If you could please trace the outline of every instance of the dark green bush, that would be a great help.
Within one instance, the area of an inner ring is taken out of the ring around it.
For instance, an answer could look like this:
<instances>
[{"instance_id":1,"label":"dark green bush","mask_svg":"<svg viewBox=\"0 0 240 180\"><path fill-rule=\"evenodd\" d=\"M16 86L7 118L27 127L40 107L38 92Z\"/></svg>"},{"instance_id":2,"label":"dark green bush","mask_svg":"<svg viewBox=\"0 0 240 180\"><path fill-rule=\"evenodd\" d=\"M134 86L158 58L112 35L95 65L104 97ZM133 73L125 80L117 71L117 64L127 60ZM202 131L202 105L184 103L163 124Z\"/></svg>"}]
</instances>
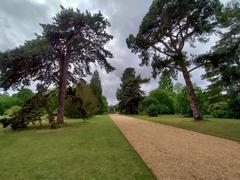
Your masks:
<instances>
[{"instance_id":1,"label":"dark green bush","mask_svg":"<svg viewBox=\"0 0 240 180\"><path fill-rule=\"evenodd\" d=\"M148 109L148 115L151 117L157 117L158 115L158 107L155 105L153 104L152 103Z\"/></svg>"},{"instance_id":2,"label":"dark green bush","mask_svg":"<svg viewBox=\"0 0 240 180\"><path fill-rule=\"evenodd\" d=\"M75 88L69 89L70 93L65 101L65 116L71 118L88 118L95 114L97 111L97 99L95 95L93 94L91 89L89 85L86 85L82 86L78 86Z\"/></svg>"},{"instance_id":3,"label":"dark green bush","mask_svg":"<svg viewBox=\"0 0 240 180\"><path fill-rule=\"evenodd\" d=\"M174 102L175 94L166 90L159 88L157 89L156 89L150 92L150 97L158 101L158 110L159 114L173 114L175 112L174 107ZM156 105L155 102L154 104Z\"/></svg>"}]
</instances>

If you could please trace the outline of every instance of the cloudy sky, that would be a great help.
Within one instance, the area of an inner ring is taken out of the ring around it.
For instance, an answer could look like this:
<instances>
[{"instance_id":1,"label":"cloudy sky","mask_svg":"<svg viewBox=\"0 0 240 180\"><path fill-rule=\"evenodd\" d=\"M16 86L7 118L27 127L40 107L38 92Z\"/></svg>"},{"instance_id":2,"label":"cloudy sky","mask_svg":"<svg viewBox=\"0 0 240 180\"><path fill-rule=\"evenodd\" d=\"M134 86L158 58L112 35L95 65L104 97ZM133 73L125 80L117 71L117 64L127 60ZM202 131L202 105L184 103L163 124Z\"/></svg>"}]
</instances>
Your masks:
<instances>
[{"instance_id":1,"label":"cloudy sky","mask_svg":"<svg viewBox=\"0 0 240 180\"><path fill-rule=\"evenodd\" d=\"M24 43L25 40L29 40L35 37L34 33L41 33L41 28L38 23L50 23L53 16L60 11L60 5L67 7L72 7L80 9L82 11L88 10L92 12L98 12L99 10L107 17L111 24L109 31L114 37L114 38L108 46L110 51L114 54L114 58L109 61L117 70L109 74L108 74L103 70L99 70L102 81L103 93L107 97L110 104L115 104L117 101L115 96L116 90L119 86L120 82L120 78L125 68L130 67L136 68L136 71L144 77L151 77L151 67L139 67L140 60L136 55L131 53L127 47L125 41L129 34L136 34L143 17L148 10L153 0L0 0L0 51L4 51L18 46ZM211 46L215 43L217 37L212 37L209 43L202 45L198 45L196 49L191 49L187 46L188 51L194 54L204 53L204 52L209 50ZM198 70L192 73L192 78L193 82L204 88L209 84L205 81L201 80L201 75L204 70ZM158 79L156 80L152 79L150 83L143 85L142 89L147 93L158 86ZM184 83L182 76L180 74L178 81ZM228 0L222 0L225 4Z\"/></svg>"}]
</instances>

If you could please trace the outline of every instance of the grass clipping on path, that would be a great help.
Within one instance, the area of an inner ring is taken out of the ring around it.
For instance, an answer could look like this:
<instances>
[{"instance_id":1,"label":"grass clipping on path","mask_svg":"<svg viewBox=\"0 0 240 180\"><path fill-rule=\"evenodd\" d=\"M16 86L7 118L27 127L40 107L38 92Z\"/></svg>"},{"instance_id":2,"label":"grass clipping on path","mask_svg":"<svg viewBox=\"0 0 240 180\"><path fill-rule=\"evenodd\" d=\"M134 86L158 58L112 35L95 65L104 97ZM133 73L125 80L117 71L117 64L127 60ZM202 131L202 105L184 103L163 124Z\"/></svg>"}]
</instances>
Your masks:
<instances>
[{"instance_id":1,"label":"grass clipping on path","mask_svg":"<svg viewBox=\"0 0 240 180\"><path fill-rule=\"evenodd\" d=\"M0 175L0 179L86 179L144 179L156 179L152 173L146 166L119 131L108 116L98 116L83 124L80 120L66 120L67 125L58 130L34 129L14 132L8 129L0 129L0 155L1 163L0 167L1 171Z\"/></svg>"},{"instance_id":2,"label":"grass clipping on path","mask_svg":"<svg viewBox=\"0 0 240 180\"><path fill-rule=\"evenodd\" d=\"M232 140L239 141L240 143L240 120L229 119L211 118L206 118L205 120L201 121L195 121L191 118L186 118L181 116L173 115L160 115L157 117L150 117L146 115L131 115L131 117L134 117L139 119L151 121L159 123L185 129L190 130L197 132L211 135L221 137Z\"/></svg>"}]
</instances>

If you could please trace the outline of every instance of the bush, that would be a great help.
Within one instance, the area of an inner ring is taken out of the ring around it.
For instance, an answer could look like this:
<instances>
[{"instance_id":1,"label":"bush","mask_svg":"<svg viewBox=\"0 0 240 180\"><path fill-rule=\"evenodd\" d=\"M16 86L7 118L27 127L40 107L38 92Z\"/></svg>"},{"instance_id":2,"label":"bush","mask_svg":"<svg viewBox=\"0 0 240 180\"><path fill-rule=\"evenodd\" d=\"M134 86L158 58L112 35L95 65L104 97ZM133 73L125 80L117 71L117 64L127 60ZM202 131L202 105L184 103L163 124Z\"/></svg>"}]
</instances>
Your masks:
<instances>
[{"instance_id":1,"label":"bush","mask_svg":"<svg viewBox=\"0 0 240 180\"><path fill-rule=\"evenodd\" d=\"M148 115L151 117L157 117L158 115L158 107L155 105L154 104L150 105L150 107L148 109Z\"/></svg>"},{"instance_id":2,"label":"bush","mask_svg":"<svg viewBox=\"0 0 240 180\"><path fill-rule=\"evenodd\" d=\"M159 103L157 99L149 96L146 97L142 100L140 105L142 109L146 112L148 111L148 109L152 104L158 107L159 105Z\"/></svg>"},{"instance_id":3,"label":"bush","mask_svg":"<svg viewBox=\"0 0 240 180\"><path fill-rule=\"evenodd\" d=\"M21 107L19 106L12 106L11 108L7 109L4 113L5 116L12 116L17 113L17 112L21 110Z\"/></svg>"},{"instance_id":4,"label":"bush","mask_svg":"<svg viewBox=\"0 0 240 180\"><path fill-rule=\"evenodd\" d=\"M156 89L150 92L150 97L157 100L158 102L158 109L159 114L173 114L175 110L174 109L174 102L175 94L166 90L159 88L157 89ZM156 105L155 102L154 104Z\"/></svg>"},{"instance_id":5,"label":"bush","mask_svg":"<svg viewBox=\"0 0 240 180\"><path fill-rule=\"evenodd\" d=\"M97 111L97 99L95 95L93 94L91 89L89 85L87 85L81 86L79 85L75 88L68 91L73 91L68 93L72 94L66 99L65 104L65 116L71 118L86 118L90 117L96 113Z\"/></svg>"},{"instance_id":6,"label":"bush","mask_svg":"<svg viewBox=\"0 0 240 180\"><path fill-rule=\"evenodd\" d=\"M21 100L20 100L16 97L14 97L3 95L0 94L0 115L4 115L3 114L5 111L13 106L17 105L18 106L22 106L22 104Z\"/></svg>"}]
</instances>

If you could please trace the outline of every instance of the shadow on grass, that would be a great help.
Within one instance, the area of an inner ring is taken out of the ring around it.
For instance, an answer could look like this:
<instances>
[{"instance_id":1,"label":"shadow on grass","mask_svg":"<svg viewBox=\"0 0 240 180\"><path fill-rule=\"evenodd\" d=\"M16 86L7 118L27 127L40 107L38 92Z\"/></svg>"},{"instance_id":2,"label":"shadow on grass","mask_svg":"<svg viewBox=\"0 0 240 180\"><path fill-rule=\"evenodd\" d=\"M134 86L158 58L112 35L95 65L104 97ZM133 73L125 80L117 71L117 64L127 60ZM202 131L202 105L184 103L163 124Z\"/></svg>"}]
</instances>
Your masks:
<instances>
[{"instance_id":1,"label":"shadow on grass","mask_svg":"<svg viewBox=\"0 0 240 180\"><path fill-rule=\"evenodd\" d=\"M73 119L67 118L64 123L65 124L61 124L59 128L51 128L50 124L46 121L43 121L42 124L38 123L37 123L34 125L30 125L30 126L26 128L16 129L18 130L13 130L11 127L3 128L3 132L8 134L11 133L26 132L30 131L45 132L52 132L64 130L65 128L74 127L78 127L89 123L89 120L77 119Z\"/></svg>"}]
</instances>

